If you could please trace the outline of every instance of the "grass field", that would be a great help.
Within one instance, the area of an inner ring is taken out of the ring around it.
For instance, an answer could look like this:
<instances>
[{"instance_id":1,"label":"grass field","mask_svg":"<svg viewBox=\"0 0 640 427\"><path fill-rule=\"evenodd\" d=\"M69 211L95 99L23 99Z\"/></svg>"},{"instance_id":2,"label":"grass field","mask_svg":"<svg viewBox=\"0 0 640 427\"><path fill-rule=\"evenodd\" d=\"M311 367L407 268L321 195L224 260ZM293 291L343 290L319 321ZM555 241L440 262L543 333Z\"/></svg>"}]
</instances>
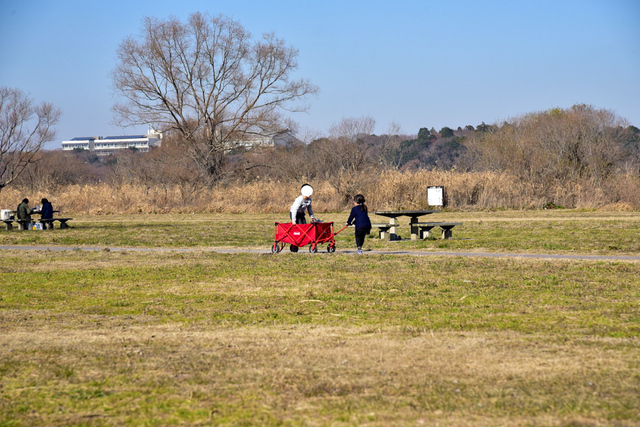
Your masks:
<instances>
[{"instance_id":1,"label":"grass field","mask_svg":"<svg viewBox=\"0 0 640 427\"><path fill-rule=\"evenodd\" d=\"M338 253L267 253L273 237L273 215L230 215L74 216L71 230L0 232L0 244L92 246L104 249L91 251L0 251L0 426L133 425L448 425L640 426L640 262L365 254L358 256L343 252L354 248L351 228L338 235ZM463 221L451 240L383 242L367 239L366 249L564 254L640 255L640 212L529 211L525 212L450 212L433 215L433 221ZM108 250L112 247L190 248L186 251ZM216 247L265 249L265 253L219 253ZM320 217L343 224L347 214L327 214Z\"/></svg>"}]
</instances>

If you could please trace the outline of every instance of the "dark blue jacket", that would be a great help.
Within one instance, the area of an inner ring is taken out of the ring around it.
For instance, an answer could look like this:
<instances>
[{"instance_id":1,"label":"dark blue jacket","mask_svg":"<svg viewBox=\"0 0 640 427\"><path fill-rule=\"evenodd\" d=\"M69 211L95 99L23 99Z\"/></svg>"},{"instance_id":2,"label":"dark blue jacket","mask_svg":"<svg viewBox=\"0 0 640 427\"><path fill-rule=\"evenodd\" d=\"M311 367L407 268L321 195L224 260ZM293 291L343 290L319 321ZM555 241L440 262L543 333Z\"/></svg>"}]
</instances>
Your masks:
<instances>
[{"instance_id":1,"label":"dark blue jacket","mask_svg":"<svg viewBox=\"0 0 640 427\"><path fill-rule=\"evenodd\" d=\"M53 218L53 211L52 204L49 202L45 202L47 203L44 203L41 209L41 218L44 219L49 219Z\"/></svg>"},{"instance_id":2,"label":"dark blue jacket","mask_svg":"<svg viewBox=\"0 0 640 427\"><path fill-rule=\"evenodd\" d=\"M355 229L371 229L371 223L368 214L361 205L357 205L352 208L350 215L347 221L347 225L352 225L355 221Z\"/></svg>"}]
</instances>

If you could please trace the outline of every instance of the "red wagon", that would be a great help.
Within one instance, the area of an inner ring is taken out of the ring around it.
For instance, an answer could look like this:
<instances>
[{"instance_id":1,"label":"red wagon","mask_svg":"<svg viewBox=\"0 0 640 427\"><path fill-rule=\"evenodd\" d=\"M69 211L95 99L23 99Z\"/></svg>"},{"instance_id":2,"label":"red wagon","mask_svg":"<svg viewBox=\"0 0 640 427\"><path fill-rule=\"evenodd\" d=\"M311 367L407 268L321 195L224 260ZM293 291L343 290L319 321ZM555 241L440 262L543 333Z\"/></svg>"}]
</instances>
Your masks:
<instances>
[{"instance_id":1,"label":"red wagon","mask_svg":"<svg viewBox=\"0 0 640 427\"><path fill-rule=\"evenodd\" d=\"M314 253L318 251L318 244L328 243L327 250L330 253L335 252L335 235L333 226L334 222L313 222L308 224L280 223L275 222L275 238L272 247L272 253L280 253L286 244L291 244L291 252L297 252L299 247L309 245L309 251Z\"/></svg>"}]
</instances>

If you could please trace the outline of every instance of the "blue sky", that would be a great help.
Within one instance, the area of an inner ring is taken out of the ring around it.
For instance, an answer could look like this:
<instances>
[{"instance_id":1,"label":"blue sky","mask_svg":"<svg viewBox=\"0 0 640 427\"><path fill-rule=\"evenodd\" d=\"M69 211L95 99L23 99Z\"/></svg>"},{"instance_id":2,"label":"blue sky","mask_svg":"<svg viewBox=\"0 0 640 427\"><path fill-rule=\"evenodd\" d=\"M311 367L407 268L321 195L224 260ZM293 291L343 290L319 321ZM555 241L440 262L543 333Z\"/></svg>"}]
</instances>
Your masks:
<instances>
[{"instance_id":1,"label":"blue sky","mask_svg":"<svg viewBox=\"0 0 640 427\"><path fill-rule=\"evenodd\" d=\"M343 118L372 117L377 121L376 134L385 133L392 121L400 124L403 133L416 134L421 127L440 128L500 122L523 114L582 103L609 110L640 128L640 0L467 0L325 1L209 0L152 1L0 0L0 85L21 89L35 100L51 102L63 111L56 141L46 145L48 149L60 149L60 141L77 136L103 136L146 132L146 127L122 129L111 124L114 98L109 75L115 64L117 47L127 36L139 34L143 17L151 16L163 19L173 15L184 21L193 12L221 13L239 21L255 35L273 32L300 51L298 77L306 78L321 89L318 96L310 99L310 112L293 115L303 131L324 134Z\"/></svg>"}]
</instances>

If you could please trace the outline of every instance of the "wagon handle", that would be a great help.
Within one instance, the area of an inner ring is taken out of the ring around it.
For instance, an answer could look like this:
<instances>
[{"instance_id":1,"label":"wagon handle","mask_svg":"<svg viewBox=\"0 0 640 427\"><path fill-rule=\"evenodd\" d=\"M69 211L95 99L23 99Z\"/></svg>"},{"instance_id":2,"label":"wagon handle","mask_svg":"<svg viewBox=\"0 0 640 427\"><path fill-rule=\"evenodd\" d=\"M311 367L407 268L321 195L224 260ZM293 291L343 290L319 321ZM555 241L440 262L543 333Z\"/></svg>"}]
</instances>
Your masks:
<instances>
[{"instance_id":1,"label":"wagon handle","mask_svg":"<svg viewBox=\"0 0 640 427\"><path fill-rule=\"evenodd\" d=\"M348 227L348 225L346 225L338 231L333 234L336 235Z\"/></svg>"}]
</instances>

